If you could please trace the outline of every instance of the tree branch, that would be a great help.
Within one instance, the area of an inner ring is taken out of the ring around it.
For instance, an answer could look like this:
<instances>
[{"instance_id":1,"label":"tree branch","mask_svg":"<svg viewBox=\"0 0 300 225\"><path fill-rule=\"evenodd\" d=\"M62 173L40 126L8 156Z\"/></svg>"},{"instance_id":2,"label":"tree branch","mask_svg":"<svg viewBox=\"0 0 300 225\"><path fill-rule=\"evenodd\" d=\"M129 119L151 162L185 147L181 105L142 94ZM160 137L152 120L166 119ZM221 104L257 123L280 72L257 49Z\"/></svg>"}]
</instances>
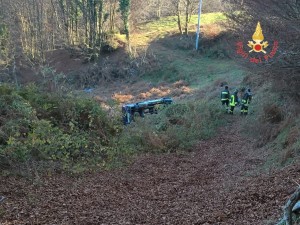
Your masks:
<instances>
[{"instance_id":1,"label":"tree branch","mask_svg":"<svg viewBox=\"0 0 300 225\"><path fill-rule=\"evenodd\" d=\"M295 205L300 199L300 187L298 187L298 188L294 193L289 199L286 204L284 208L284 216L282 220L276 225L293 225L292 214L292 210Z\"/></svg>"}]
</instances>

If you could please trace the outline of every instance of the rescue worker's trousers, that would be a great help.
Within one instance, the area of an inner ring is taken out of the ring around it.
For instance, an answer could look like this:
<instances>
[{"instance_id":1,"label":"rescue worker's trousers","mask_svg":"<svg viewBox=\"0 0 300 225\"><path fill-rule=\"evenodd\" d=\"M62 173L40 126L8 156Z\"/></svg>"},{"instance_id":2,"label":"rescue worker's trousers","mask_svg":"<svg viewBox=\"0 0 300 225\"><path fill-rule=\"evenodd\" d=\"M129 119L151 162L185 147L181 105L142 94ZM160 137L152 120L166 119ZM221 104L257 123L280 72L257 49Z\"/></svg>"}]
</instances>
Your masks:
<instances>
[{"instance_id":1,"label":"rescue worker's trousers","mask_svg":"<svg viewBox=\"0 0 300 225\"><path fill-rule=\"evenodd\" d=\"M223 108L224 106L227 113L228 112L229 106L229 99L227 100L221 100Z\"/></svg>"},{"instance_id":2,"label":"rescue worker's trousers","mask_svg":"<svg viewBox=\"0 0 300 225\"><path fill-rule=\"evenodd\" d=\"M247 115L248 113L248 105L244 104L242 104L241 107L241 114L243 115Z\"/></svg>"},{"instance_id":3,"label":"rescue worker's trousers","mask_svg":"<svg viewBox=\"0 0 300 225\"><path fill-rule=\"evenodd\" d=\"M233 113L235 106L231 105L230 108L230 109L229 113L232 114L233 114Z\"/></svg>"}]
</instances>

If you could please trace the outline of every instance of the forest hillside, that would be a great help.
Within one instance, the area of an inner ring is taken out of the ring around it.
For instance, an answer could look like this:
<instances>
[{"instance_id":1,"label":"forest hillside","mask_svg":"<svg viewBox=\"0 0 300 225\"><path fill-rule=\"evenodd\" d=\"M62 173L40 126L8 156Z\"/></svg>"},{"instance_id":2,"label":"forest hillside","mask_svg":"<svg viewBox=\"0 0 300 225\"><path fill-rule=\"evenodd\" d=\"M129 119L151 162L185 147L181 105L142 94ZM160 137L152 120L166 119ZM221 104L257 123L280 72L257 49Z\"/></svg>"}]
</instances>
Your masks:
<instances>
[{"instance_id":1,"label":"forest hillside","mask_svg":"<svg viewBox=\"0 0 300 225\"><path fill-rule=\"evenodd\" d=\"M0 224L231 224L267 225L299 224L300 179L299 174L300 125L299 114L300 63L299 1L288 0L279 2L274 0L255 1L215 0L211 1L181 0L108 0L1 0L0 6ZM221 101L226 85L230 93L228 109ZM201 18L196 14L201 7Z\"/></svg>"}]
</instances>

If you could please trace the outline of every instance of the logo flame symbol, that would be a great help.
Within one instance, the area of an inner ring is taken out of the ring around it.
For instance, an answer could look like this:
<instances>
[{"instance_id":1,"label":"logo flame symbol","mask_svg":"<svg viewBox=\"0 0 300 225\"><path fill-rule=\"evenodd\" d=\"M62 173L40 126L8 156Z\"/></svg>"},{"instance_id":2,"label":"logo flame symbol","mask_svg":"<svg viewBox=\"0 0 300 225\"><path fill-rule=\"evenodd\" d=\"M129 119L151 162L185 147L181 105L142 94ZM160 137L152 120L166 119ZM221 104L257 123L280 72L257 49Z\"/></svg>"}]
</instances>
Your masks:
<instances>
[{"instance_id":1,"label":"logo flame symbol","mask_svg":"<svg viewBox=\"0 0 300 225\"><path fill-rule=\"evenodd\" d=\"M264 39L263 32L262 34L262 29L259 21L256 27L255 33L253 34L252 39L255 41L263 41Z\"/></svg>"},{"instance_id":2,"label":"logo flame symbol","mask_svg":"<svg viewBox=\"0 0 300 225\"><path fill-rule=\"evenodd\" d=\"M264 48L268 47L268 43L267 41L263 42L264 38L261 27L260 22L258 22L256 28L256 29L252 37L253 41L248 41L248 46L252 49L248 52L253 52L251 51L258 52L264 52L262 53L266 54L266 50L265 52Z\"/></svg>"}]
</instances>

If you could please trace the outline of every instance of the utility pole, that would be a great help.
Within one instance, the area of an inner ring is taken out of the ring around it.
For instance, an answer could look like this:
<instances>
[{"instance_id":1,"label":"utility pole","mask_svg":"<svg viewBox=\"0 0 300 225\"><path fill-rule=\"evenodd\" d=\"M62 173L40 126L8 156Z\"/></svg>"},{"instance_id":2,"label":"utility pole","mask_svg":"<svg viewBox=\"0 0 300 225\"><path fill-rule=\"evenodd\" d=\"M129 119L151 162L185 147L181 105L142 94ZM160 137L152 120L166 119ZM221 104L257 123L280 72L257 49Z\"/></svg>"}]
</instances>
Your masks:
<instances>
[{"instance_id":1,"label":"utility pole","mask_svg":"<svg viewBox=\"0 0 300 225\"><path fill-rule=\"evenodd\" d=\"M199 41L200 29L200 20L201 12L202 4L202 0L199 0L198 15L198 23L197 27L196 42L196 50L198 50Z\"/></svg>"}]
</instances>

